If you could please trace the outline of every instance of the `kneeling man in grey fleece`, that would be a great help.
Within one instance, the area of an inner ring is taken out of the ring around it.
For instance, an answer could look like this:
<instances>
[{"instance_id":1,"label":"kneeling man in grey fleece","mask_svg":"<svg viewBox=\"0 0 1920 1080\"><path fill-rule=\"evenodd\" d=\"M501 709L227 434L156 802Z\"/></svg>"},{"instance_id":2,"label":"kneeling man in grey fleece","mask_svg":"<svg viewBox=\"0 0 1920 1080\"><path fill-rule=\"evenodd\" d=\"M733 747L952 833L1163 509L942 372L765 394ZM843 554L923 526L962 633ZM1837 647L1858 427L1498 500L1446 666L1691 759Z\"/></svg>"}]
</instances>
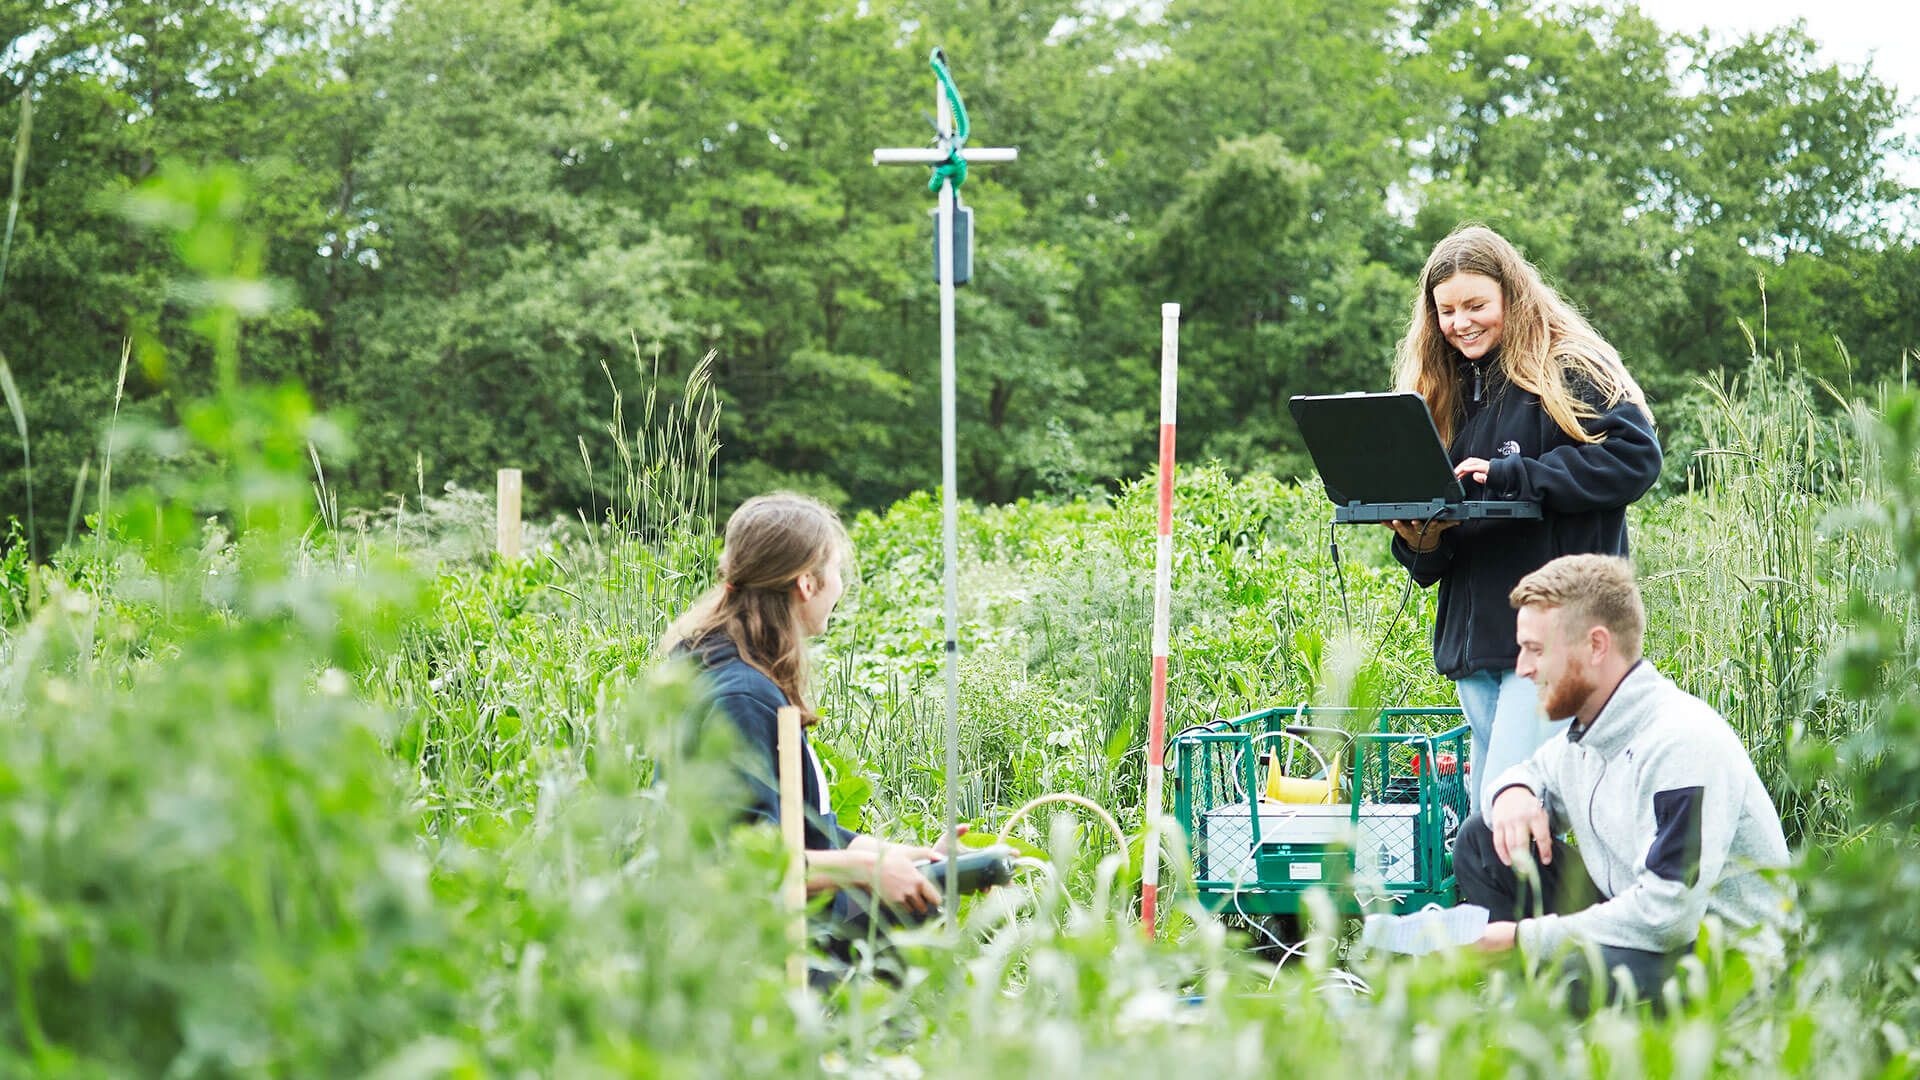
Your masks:
<instances>
[{"instance_id":1,"label":"kneeling man in grey fleece","mask_svg":"<svg viewBox=\"0 0 1920 1080\"><path fill-rule=\"evenodd\" d=\"M1453 852L1462 900L1488 908L1491 920L1480 945L1495 952L1518 945L1529 957L1550 958L1575 943L1596 945L1609 972L1625 967L1640 996L1651 996L1696 938L1704 914L1711 912L1736 929L1785 923L1784 894L1757 870L1787 866L1788 852L1778 814L1739 738L1711 706L1680 689L1640 655L1646 615L1630 563L1607 555L1559 557L1522 579L1509 596L1518 613L1518 674L1534 678L1545 715L1574 718L1568 729L1545 743L1527 760L1491 780L1493 795L1485 821L1477 813L1463 824ZM1537 860L1538 888L1514 864ZM1578 849L1559 839L1570 828Z\"/></svg>"}]
</instances>

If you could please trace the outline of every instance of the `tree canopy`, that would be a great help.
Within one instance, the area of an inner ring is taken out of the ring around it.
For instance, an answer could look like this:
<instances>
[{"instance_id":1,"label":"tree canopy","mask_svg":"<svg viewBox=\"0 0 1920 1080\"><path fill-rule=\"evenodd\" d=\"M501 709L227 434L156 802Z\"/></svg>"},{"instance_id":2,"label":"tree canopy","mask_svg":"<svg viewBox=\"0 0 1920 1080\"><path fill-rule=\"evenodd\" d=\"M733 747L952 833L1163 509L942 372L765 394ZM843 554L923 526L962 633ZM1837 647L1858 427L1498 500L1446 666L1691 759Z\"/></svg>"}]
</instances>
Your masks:
<instances>
[{"instance_id":1,"label":"tree canopy","mask_svg":"<svg viewBox=\"0 0 1920 1080\"><path fill-rule=\"evenodd\" d=\"M563 512L592 506L615 394L669 393L710 350L723 403L723 498L783 484L870 506L937 480L937 353L926 194L905 172L870 167L871 149L926 140L930 47L946 47L981 142L1022 146L1018 163L976 171L963 192L978 217L975 280L960 296L961 486L981 500L1088 489L1149 465L1159 302L1183 303L1182 450L1242 468L1298 468L1287 395L1383 386L1426 248L1462 219L1505 230L1618 347L1657 401L1745 351L1741 321L1830 381L1896 375L1920 337L1920 254L1907 224L1916 193L1892 179L1901 102L1871 71L1825 63L1802 25L1724 43L1663 31L1635 8L1549 7L1526 0L1173 0L1163 5L1086 5L1069 0L699 0L36 0L0 14L0 117L34 108L19 215L0 305L0 342L26 406L42 519L62 519L84 461L100 461L124 339L138 358L123 387L122 422L160 416L216 375L169 284L176 255L124 219L123 197L175 163L237 167L281 303L242 328L249 377L298 380L351 422L357 454L326 467L347 501L367 503L521 466L536 506ZM19 437L0 424L0 518L26 503Z\"/></svg>"}]
</instances>

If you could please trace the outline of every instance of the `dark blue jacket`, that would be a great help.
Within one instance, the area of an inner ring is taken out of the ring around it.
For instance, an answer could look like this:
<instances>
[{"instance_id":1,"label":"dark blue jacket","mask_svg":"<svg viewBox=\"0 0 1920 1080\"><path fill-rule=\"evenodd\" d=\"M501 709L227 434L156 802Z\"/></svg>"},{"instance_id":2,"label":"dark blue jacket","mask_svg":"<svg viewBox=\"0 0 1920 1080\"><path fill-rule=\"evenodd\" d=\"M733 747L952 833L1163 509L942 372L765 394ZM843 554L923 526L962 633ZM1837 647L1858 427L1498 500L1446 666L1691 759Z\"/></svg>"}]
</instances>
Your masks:
<instances>
[{"instance_id":1,"label":"dark blue jacket","mask_svg":"<svg viewBox=\"0 0 1920 1080\"><path fill-rule=\"evenodd\" d=\"M702 671L711 707L705 715L723 714L731 721L740 737L734 761L747 791L747 802L742 809L743 818L780 824L777 743L778 733L777 710L790 702L771 678L742 659L735 643L723 634L715 634L685 649ZM857 833L840 827L833 813L820 814L819 776L813 751L803 729L801 762L803 806L807 808L804 847L809 850L830 850L844 848Z\"/></svg>"},{"instance_id":2,"label":"dark blue jacket","mask_svg":"<svg viewBox=\"0 0 1920 1080\"><path fill-rule=\"evenodd\" d=\"M1455 680L1478 670L1503 671L1517 664L1516 615L1507 598L1520 578L1560 555L1591 553L1626 556L1629 550L1625 508L1651 488L1660 474L1663 457L1649 417L1626 399L1609 409L1591 384L1576 383L1574 393L1602 414L1584 424L1587 432L1606 435L1600 443L1581 443L1568 437L1542 407L1539 396L1501 379L1497 363L1488 358L1477 365L1460 362L1464 416L1449 449L1454 462L1477 456L1491 462L1485 486L1464 477L1468 499L1539 501L1544 515L1539 520L1467 521L1441 532L1437 550L1418 554L1396 537L1391 549L1421 587L1440 583L1434 645L1436 668L1445 676Z\"/></svg>"}]
</instances>

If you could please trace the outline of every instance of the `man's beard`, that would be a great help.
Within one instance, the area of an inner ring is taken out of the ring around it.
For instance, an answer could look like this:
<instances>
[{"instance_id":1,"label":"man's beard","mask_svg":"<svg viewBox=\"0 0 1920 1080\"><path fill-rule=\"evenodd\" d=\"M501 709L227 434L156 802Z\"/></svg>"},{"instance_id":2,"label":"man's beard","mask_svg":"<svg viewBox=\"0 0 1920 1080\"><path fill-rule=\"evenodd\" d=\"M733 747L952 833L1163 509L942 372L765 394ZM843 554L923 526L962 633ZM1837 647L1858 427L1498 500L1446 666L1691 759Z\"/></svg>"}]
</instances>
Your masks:
<instances>
[{"instance_id":1,"label":"man's beard","mask_svg":"<svg viewBox=\"0 0 1920 1080\"><path fill-rule=\"evenodd\" d=\"M1554 682L1541 697L1540 706L1548 719L1556 721L1572 718L1596 689L1596 683L1584 662L1571 661L1561 677Z\"/></svg>"}]
</instances>

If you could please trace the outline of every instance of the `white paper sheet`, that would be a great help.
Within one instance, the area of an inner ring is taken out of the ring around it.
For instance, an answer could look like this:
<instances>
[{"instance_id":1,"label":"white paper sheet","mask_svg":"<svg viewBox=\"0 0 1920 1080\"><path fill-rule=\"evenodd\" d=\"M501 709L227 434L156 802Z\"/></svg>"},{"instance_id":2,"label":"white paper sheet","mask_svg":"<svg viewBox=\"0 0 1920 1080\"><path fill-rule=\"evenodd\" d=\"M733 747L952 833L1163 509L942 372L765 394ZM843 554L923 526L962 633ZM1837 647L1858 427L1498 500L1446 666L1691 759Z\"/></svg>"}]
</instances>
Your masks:
<instances>
[{"instance_id":1,"label":"white paper sheet","mask_svg":"<svg viewBox=\"0 0 1920 1080\"><path fill-rule=\"evenodd\" d=\"M1397 953L1421 955L1443 948L1470 945L1482 938L1489 921L1489 910L1476 905L1462 904L1446 910L1435 905L1407 915L1371 914L1366 917L1361 937L1361 945Z\"/></svg>"}]
</instances>

